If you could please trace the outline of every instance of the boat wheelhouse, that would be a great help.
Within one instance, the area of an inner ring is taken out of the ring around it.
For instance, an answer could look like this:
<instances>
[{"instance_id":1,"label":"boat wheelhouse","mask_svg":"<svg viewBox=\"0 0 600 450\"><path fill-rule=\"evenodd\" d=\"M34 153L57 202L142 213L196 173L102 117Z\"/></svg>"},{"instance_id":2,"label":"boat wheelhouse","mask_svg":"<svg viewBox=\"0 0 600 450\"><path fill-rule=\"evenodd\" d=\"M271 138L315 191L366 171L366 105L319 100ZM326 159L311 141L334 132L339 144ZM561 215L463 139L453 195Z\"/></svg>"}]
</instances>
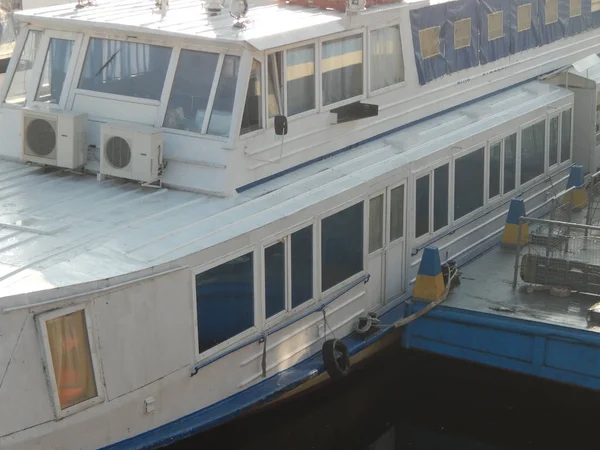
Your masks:
<instances>
[{"instance_id":1,"label":"boat wheelhouse","mask_svg":"<svg viewBox=\"0 0 600 450\"><path fill-rule=\"evenodd\" d=\"M78 8L59 6L18 14L24 24L0 96L0 155L0 330L0 426L0 447L13 449L58 448L154 448L217 425L247 410L297 392L326 373L321 351L324 342L336 336L354 357L361 357L393 330L387 326L366 337L353 332L359 319L376 312L386 324L403 317L424 248L435 243L445 260L469 261L497 242L511 197L524 196L530 209L544 214L546 198L564 189L575 155L590 156L573 150L573 121L577 107L570 89L534 79L600 50L594 23L596 3L582 1L579 9L569 9L569 28L541 27L538 2L486 2L488 13L479 1L415 2L372 6L361 12L322 11L289 4L258 4L236 19L214 5L172 0L168 8L140 2L109 2ZM497 29L494 41L507 42L506 54L492 49L484 62L479 18L446 29L448 18L476 13L521 42L517 47ZM532 26L505 26L518 11ZM463 61L461 49L472 56L471 46L477 46L477 60ZM560 19L573 2L556 2ZM454 66L447 46L457 47Z\"/></svg>"}]
</instances>

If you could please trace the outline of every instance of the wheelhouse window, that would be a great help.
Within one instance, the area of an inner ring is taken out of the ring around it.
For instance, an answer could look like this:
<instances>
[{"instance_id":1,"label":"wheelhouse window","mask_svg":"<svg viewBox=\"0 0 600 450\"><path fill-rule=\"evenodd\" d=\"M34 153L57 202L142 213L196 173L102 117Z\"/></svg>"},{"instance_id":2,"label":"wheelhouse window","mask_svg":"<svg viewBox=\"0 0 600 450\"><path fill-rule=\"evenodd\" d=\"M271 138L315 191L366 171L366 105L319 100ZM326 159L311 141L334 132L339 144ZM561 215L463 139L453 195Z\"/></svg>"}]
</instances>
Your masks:
<instances>
[{"instance_id":1,"label":"wheelhouse window","mask_svg":"<svg viewBox=\"0 0 600 450\"><path fill-rule=\"evenodd\" d=\"M322 43L322 57L321 61L323 105L328 105L359 96L363 93L363 34L347 37Z\"/></svg>"},{"instance_id":2,"label":"wheelhouse window","mask_svg":"<svg viewBox=\"0 0 600 450\"><path fill-rule=\"evenodd\" d=\"M549 161L548 165L551 167L557 164L559 156L558 154L559 150L559 117L555 116L550 119L549 126Z\"/></svg>"},{"instance_id":3,"label":"wheelhouse window","mask_svg":"<svg viewBox=\"0 0 600 450\"><path fill-rule=\"evenodd\" d=\"M448 225L449 185L449 163L436 167L432 172L417 179L416 184L415 227L415 237L418 238L432 232L438 231ZM432 201L429 193L433 193Z\"/></svg>"},{"instance_id":4,"label":"wheelhouse window","mask_svg":"<svg viewBox=\"0 0 600 450\"><path fill-rule=\"evenodd\" d=\"M571 140L572 136L572 109L567 110L562 112L561 122L562 120L561 129L561 162L567 162L571 157L571 148L572 144Z\"/></svg>"},{"instance_id":5,"label":"wheelhouse window","mask_svg":"<svg viewBox=\"0 0 600 450\"><path fill-rule=\"evenodd\" d=\"M326 291L363 270L363 202L356 204L322 220L321 229L321 255L322 291Z\"/></svg>"},{"instance_id":6,"label":"wheelhouse window","mask_svg":"<svg viewBox=\"0 0 600 450\"><path fill-rule=\"evenodd\" d=\"M183 49L180 54L168 103L163 126L168 128L196 132L202 131L206 115L211 90L220 54L188 50Z\"/></svg>"},{"instance_id":7,"label":"wheelhouse window","mask_svg":"<svg viewBox=\"0 0 600 450\"><path fill-rule=\"evenodd\" d=\"M262 127L262 98L261 91L262 87L261 78L261 63L256 60L253 60L248 87L246 95L245 105L243 114L240 134L244 134L261 129Z\"/></svg>"},{"instance_id":8,"label":"wheelhouse window","mask_svg":"<svg viewBox=\"0 0 600 450\"><path fill-rule=\"evenodd\" d=\"M74 40L57 39L53 38L50 41L35 98L35 102L58 104L60 100L74 45Z\"/></svg>"},{"instance_id":9,"label":"wheelhouse window","mask_svg":"<svg viewBox=\"0 0 600 450\"><path fill-rule=\"evenodd\" d=\"M543 174L544 173L545 155L545 119L522 130L521 135L521 184L526 183Z\"/></svg>"},{"instance_id":10,"label":"wheelhouse window","mask_svg":"<svg viewBox=\"0 0 600 450\"><path fill-rule=\"evenodd\" d=\"M372 253L382 248L383 244L383 228L384 220L383 216L384 210L384 196L382 194L369 200L369 253Z\"/></svg>"},{"instance_id":11,"label":"wheelhouse window","mask_svg":"<svg viewBox=\"0 0 600 450\"><path fill-rule=\"evenodd\" d=\"M208 126L207 133L212 135L224 137L229 137L238 75L240 62L240 56L225 55L216 91Z\"/></svg>"},{"instance_id":12,"label":"wheelhouse window","mask_svg":"<svg viewBox=\"0 0 600 450\"><path fill-rule=\"evenodd\" d=\"M370 37L371 66L370 89L373 91L402 82L404 79L404 65L402 49L401 35L399 26L392 26L370 31Z\"/></svg>"},{"instance_id":13,"label":"wheelhouse window","mask_svg":"<svg viewBox=\"0 0 600 450\"><path fill-rule=\"evenodd\" d=\"M461 218L483 206L484 202L484 184L485 150L483 147L468 154L456 159L455 164L454 193L454 219L456 220Z\"/></svg>"},{"instance_id":14,"label":"wheelhouse window","mask_svg":"<svg viewBox=\"0 0 600 450\"><path fill-rule=\"evenodd\" d=\"M90 38L78 88L86 90L109 94L119 95L151 100L160 100L163 89L172 49L171 48L141 43L95 38Z\"/></svg>"},{"instance_id":15,"label":"wheelhouse window","mask_svg":"<svg viewBox=\"0 0 600 450\"><path fill-rule=\"evenodd\" d=\"M20 56L6 96L4 101L8 104L22 106L26 104L28 84L33 75L32 71L34 62L38 51L39 45L42 35L40 31L30 30L28 34Z\"/></svg>"},{"instance_id":16,"label":"wheelhouse window","mask_svg":"<svg viewBox=\"0 0 600 450\"><path fill-rule=\"evenodd\" d=\"M81 309L72 313L49 319L44 322L47 335L47 339L60 410L64 410L97 397L98 393L95 377L85 314L85 310Z\"/></svg>"},{"instance_id":17,"label":"wheelhouse window","mask_svg":"<svg viewBox=\"0 0 600 450\"><path fill-rule=\"evenodd\" d=\"M249 329L254 325L254 296L253 253L250 252L199 274L195 276L197 311L198 335L199 352L202 353Z\"/></svg>"}]
</instances>

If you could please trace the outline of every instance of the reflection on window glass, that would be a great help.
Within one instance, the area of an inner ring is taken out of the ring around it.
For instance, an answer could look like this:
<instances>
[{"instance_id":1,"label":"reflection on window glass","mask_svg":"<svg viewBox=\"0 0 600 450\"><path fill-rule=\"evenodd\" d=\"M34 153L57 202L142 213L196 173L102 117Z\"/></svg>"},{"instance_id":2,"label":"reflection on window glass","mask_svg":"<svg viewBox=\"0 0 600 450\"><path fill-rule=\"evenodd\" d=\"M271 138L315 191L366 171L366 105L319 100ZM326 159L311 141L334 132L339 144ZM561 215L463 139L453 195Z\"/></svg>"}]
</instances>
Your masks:
<instances>
[{"instance_id":1,"label":"reflection on window glass","mask_svg":"<svg viewBox=\"0 0 600 450\"><path fill-rule=\"evenodd\" d=\"M314 109L315 107L315 49L314 44L293 49L287 50L286 62L287 92L287 103L288 115L290 116Z\"/></svg>"},{"instance_id":2,"label":"reflection on window glass","mask_svg":"<svg viewBox=\"0 0 600 450\"><path fill-rule=\"evenodd\" d=\"M61 410L93 398L97 397L97 391L84 310L81 310L46 321L47 333L59 401Z\"/></svg>"},{"instance_id":3,"label":"reflection on window glass","mask_svg":"<svg viewBox=\"0 0 600 450\"><path fill-rule=\"evenodd\" d=\"M195 276L199 351L201 353L233 337L250 328L254 325L254 289L253 266L253 253L248 253Z\"/></svg>"},{"instance_id":4,"label":"reflection on window glass","mask_svg":"<svg viewBox=\"0 0 600 450\"><path fill-rule=\"evenodd\" d=\"M489 197L490 199L500 194L500 182L501 160L501 142L499 142L490 146L490 153L489 176Z\"/></svg>"},{"instance_id":5,"label":"reflection on window glass","mask_svg":"<svg viewBox=\"0 0 600 450\"><path fill-rule=\"evenodd\" d=\"M391 190L390 195L390 242L397 240L403 236L403 224L404 202L404 184Z\"/></svg>"},{"instance_id":6,"label":"reflection on window glass","mask_svg":"<svg viewBox=\"0 0 600 450\"><path fill-rule=\"evenodd\" d=\"M400 30L398 25L371 31L370 35L371 57L371 89L372 91L396 84L404 81L404 69Z\"/></svg>"},{"instance_id":7,"label":"reflection on window glass","mask_svg":"<svg viewBox=\"0 0 600 450\"><path fill-rule=\"evenodd\" d=\"M544 173L545 132L545 121L541 121L522 130L521 139L521 185Z\"/></svg>"},{"instance_id":8,"label":"reflection on window glass","mask_svg":"<svg viewBox=\"0 0 600 450\"><path fill-rule=\"evenodd\" d=\"M271 118L277 115L284 114L283 99L283 85L282 56L282 52L277 52L268 56L268 97L267 101L268 105L268 117Z\"/></svg>"},{"instance_id":9,"label":"reflection on window glass","mask_svg":"<svg viewBox=\"0 0 600 450\"><path fill-rule=\"evenodd\" d=\"M549 131L549 166L552 166L558 163L558 152L559 144L558 140L559 120L558 116L551 118L550 122Z\"/></svg>"},{"instance_id":10,"label":"reflection on window glass","mask_svg":"<svg viewBox=\"0 0 600 450\"><path fill-rule=\"evenodd\" d=\"M28 84L31 82L33 65L37 52L42 33L39 31L29 31L22 51L18 61L17 66L6 96L5 101L8 104L24 106L26 102Z\"/></svg>"},{"instance_id":11,"label":"reflection on window glass","mask_svg":"<svg viewBox=\"0 0 600 450\"><path fill-rule=\"evenodd\" d=\"M437 231L448 225L448 196L449 188L448 190L449 178L449 164L446 164L435 169L434 174L434 198L433 202L434 210L433 218L434 224L434 231Z\"/></svg>"},{"instance_id":12,"label":"reflection on window glass","mask_svg":"<svg viewBox=\"0 0 600 450\"><path fill-rule=\"evenodd\" d=\"M265 298L266 318L269 318L285 310L285 245L283 241L266 248L264 252L265 266Z\"/></svg>"},{"instance_id":13,"label":"reflection on window glass","mask_svg":"<svg viewBox=\"0 0 600 450\"><path fill-rule=\"evenodd\" d=\"M484 147L457 159L455 164L454 215L455 220L461 218L470 213L483 206L484 194L484 162L485 158Z\"/></svg>"},{"instance_id":14,"label":"reflection on window glass","mask_svg":"<svg viewBox=\"0 0 600 450\"><path fill-rule=\"evenodd\" d=\"M57 104L59 103L66 75L71 57L74 41L70 40L57 39L51 38L48 49L36 95L35 101L39 102Z\"/></svg>"},{"instance_id":15,"label":"reflection on window glass","mask_svg":"<svg viewBox=\"0 0 600 450\"><path fill-rule=\"evenodd\" d=\"M263 128L262 127L262 98L261 91L262 87L261 78L261 63L254 59L253 61L247 92L244 110L243 114L240 134L243 134Z\"/></svg>"},{"instance_id":16,"label":"reflection on window glass","mask_svg":"<svg viewBox=\"0 0 600 450\"><path fill-rule=\"evenodd\" d=\"M429 232L429 199L430 179L430 175L426 175L416 180L416 193L415 216L415 237L423 236Z\"/></svg>"},{"instance_id":17,"label":"reflection on window glass","mask_svg":"<svg viewBox=\"0 0 600 450\"><path fill-rule=\"evenodd\" d=\"M369 200L369 253L371 253L382 248L383 242L383 194L382 194Z\"/></svg>"},{"instance_id":18,"label":"reflection on window glass","mask_svg":"<svg viewBox=\"0 0 600 450\"><path fill-rule=\"evenodd\" d=\"M572 128L571 113L571 109L562 112L561 139L561 162L567 161L571 156L571 132Z\"/></svg>"},{"instance_id":19,"label":"reflection on window glass","mask_svg":"<svg viewBox=\"0 0 600 450\"><path fill-rule=\"evenodd\" d=\"M171 54L171 48L131 42L91 38L89 42L82 72L78 88L98 92L155 100L160 100Z\"/></svg>"},{"instance_id":20,"label":"reflection on window glass","mask_svg":"<svg viewBox=\"0 0 600 450\"><path fill-rule=\"evenodd\" d=\"M291 267L292 301L292 309L313 298L313 228L312 225L291 234Z\"/></svg>"},{"instance_id":21,"label":"reflection on window glass","mask_svg":"<svg viewBox=\"0 0 600 450\"><path fill-rule=\"evenodd\" d=\"M232 114L240 60L239 56L233 56L227 55L224 59L222 68L213 104L207 133L213 135L225 137L229 137Z\"/></svg>"},{"instance_id":22,"label":"reflection on window glass","mask_svg":"<svg viewBox=\"0 0 600 450\"><path fill-rule=\"evenodd\" d=\"M321 67L322 77L323 105L329 105L347 99L355 97L363 93L363 39L362 35L356 35L323 43Z\"/></svg>"},{"instance_id":23,"label":"reflection on window glass","mask_svg":"<svg viewBox=\"0 0 600 450\"><path fill-rule=\"evenodd\" d=\"M180 54L164 121L164 127L195 132L201 132L219 56L219 54L187 50L182 50Z\"/></svg>"},{"instance_id":24,"label":"reflection on window glass","mask_svg":"<svg viewBox=\"0 0 600 450\"><path fill-rule=\"evenodd\" d=\"M516 133L509 136L504 139L504 194L508 193L516 188L516 166L517 144L517 135Z\"/></svg>"},{"instance_id":25,"label":"reflection on window glass","mask_svg":"<svg viewBox=\"0 0 600 450\"><path fill-rule=\"evenodd\" d=\"M322 272L322 291L325 291L358 273L363 269L363 201L322 220L321 250Z\"/></svg>"}]
</instances>

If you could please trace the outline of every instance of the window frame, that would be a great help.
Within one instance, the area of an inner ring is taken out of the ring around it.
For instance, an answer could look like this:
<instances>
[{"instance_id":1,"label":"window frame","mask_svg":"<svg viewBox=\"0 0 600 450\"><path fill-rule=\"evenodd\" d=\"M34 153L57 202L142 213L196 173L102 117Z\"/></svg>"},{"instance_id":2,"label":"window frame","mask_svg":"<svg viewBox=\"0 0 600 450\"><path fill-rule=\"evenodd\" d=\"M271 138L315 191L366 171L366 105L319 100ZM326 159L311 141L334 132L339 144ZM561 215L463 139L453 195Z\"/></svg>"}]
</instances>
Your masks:
<instances>
[{"instance_id":1,"label":"window frame","mask_svg":"<svg viewBox=\"0 0 600 450\"><path fill-rule=\"evenodd\" d=\"M486 164L485 185L485 191L484 206L513 196L519 190L520 182L520 178L516 178L520 175L520 164L518 148L519 144L519 132L511 128L511 131L504 132L493 137L487 140L486 147L485 166ZM514 134L516 134L516 139L515 172L515 187L511 190L505 193L504 194L505 168L505 140ZM500 180L500 194L490 198L489 195L490 165L491 151L491 147L497 143L501 144Z\"/></svg>"},{"instance_id":2,"label":"window frame","mask_svg":"<svg viewBox=\"0 0 600 450\"><path fill-rule=\"evenodd\" d=\"M366 195L354 198L332 208L316 216L318 225L317 252L318 261L317 268L318 281L317 279L317 294L320 294L320 299L352 283L361 277L367 271L368 263L368 243L365 237L368 233L368 205L369 197ZM322 221L327 218L332 216L341 211L363 202L363 240L362 244L363 250L363 256L362 269L358 272L324 291L322 289L322 272L323 268L322 259L322 249L321 245L322 239Z\"/></svg>"},{"instance_id":3,"label":"window frame","mask_svg":"<svg viewBox=\"0 0 600 450\"><path fill-rule=\"evenodd\" d=\"M402 38L402 33L400 34L401 38L402 60L404 68L404 80L394 84L373 90L371 88L371 78L372 54L370 46L371 44L371 32L390 27L398 27L402 31L401 23L397 22L368 27L365 32L367 43L368 55L367 53L366 82L369 96L374 95L379 95L402 87L407 84L406 77L407 79L406 62L406 52L404 46L405 39Z\"/></svg>"},{"instance_id":4,"label":"window frame","mask_svg":"<svg viewBox=\"0 0 600 450\"><path fill-rule=\"evenodd\" d=\"M42 353L48 385L53 405L55 418L58 420L74 414L104 402L106 397L100 364L100 359L97 355L98 349L92 322L91 306L91 302L86 302L38 314L35 317L38 330L42 345ZM49 320L64 316L79 311L84 311L85 324L87 331L90 354L95 381L97 396L66 408L61 409L51 352L49 338L46 323Z\"/></svg>"},{"instance_id":5,"label":"window frame","mask_svg":"<svg viewBox=\"0 0 600 450\"><path fill-rule=\"evenodd\" d=\"M410 231L416 245L426 242L436 235L445 233L453 224L453 214L450 210L454 203L453 188L454 172L453 157L447 157L427 166L427 169L420 169L412 173L412 191L411 198L412 202L411 227ZM446 226L434 231L434 198L435 176L435 170L440 167L448 164L448 188L447 193L448 197L447 222ZM416 184L417 180L429 174L429 204L428 231L419 237L416 237L416 218L415 214L416 210L417 193ZM405 199L408 194L405 193ZM406 212L408 215L408 207Z\"/></svg>"},{"instance_id":6,"label":"window frame","mask_svg":"<svg viewBox=\"0 0 600 450\"><path fill-rule=\"evenodd\" d=\"M192 290L193 316L194 324L193 328L194 332L193 336L195 356L195 364L204 361L223 351L229 347L250 337L259 333L263 323L262 317L264 314L261 308L261 302L257 301L260 291L258 290L261 279L257 266L260 261L257 255L258 250L255 245L247 246L206 263L192 268L192 275L191 280ZM248 253L252 253L253 257L253 275L254 325L246 330L234 336L201 353L199 351L198 332L198 320L196 286L196 276L200 274Z\"/></svg>"},{"instance_id":7,"label":"window frame","mask_svg":"<svg viewBox=\"0 0 600 450\"><path fill-rule=\"evenodd\" d=\"M317 82L318 90L317 104L320 112L329 112L334 109L366 99L368 90L367 77L366 71L369 57L365 55L369 52L367 47L368 43L366 36L368 29L363 27L328 36L323 39L319 39L318 52L315 57L318 58L318 78ZM323 84L322 79L323 75L322 68L322 50L325 43L350 37L362 35L362 94L327 105L323 105ZM287 108L287 99L286 106Z\"/></svg>"},{"instance_id":8,"label":"window frame","mask_svg":"<svg viewBox=\"0 0 600 450\"><path fill-rule=\"evenodd\" d=\"M547 142L546 141L545 160L545 173L549 173L557 168L561 165L561 156L562 144L561 140L562 136L562 131L561 127L562 123L562 110L560 111L555 111L550 114L546 117L546 134L545 138ZM557 161L554 165L550 165L550 131L551 122L553 118L558 118L557 143Z\"/></svg>"},{"instance_id":9,"label":"window frame","mask_svg":"<svg viewBox=\"0 0 600 450\"><path fill-rule=\"evenodd\" d=\"M559 115L559 136L558 163L557 167L570 165L573 164L574 138L574 103L565 106L557 109L555 113ZM563 115L566 111L570 111L570 117L571 121L570 126L571 133L570 134L570 148L569 157L566 161L562 161L562 141L563 119Z\"/></svg>"},{"instance_id":10,"label":"window frame","mask_svg":"<svg viewBox=\"0 0 600 450\"><path fill-rule=\"evenodd\" d=\"M451 190L452 206L451 211L449 205L449 214L452 218L451 223L454 225L466 222L477 216L485 209L488 204L489 186L489 174L486 166L489 166L489 158L488 141L480 141L478 144L470 146L469 148L453 155L452 159L451 170L452 176L450 180L451 186L448 190ZM456 196L455 189L456 167L456 163L458 159L482 149L483 148L484 159L483 176L483 201L481 206L459 218L455 218L455 210Z\"/></svg>"},{"instance_id":11,"label":"window frame","mask_svg":"<svg viewBox=\"0 0 600 450\"><path fill-rule=\"evenodd\" d=\"M260 299L262 319L264 324L264 330L272 327L301 311L317 303L320 299L318 296L318 285L316 279L317 266L316 261L317 242L316 225L316 220L312 217L311 219L300 223L275 234L261 241L260 246ZM294 308L292 306L292 261L291 242L292 234L312 225L312 248L313 252L312 271L313 276L312 291L312 297ZM285 260L285 306L284 310L268 318L266 316L266 294L265 290L266 276L266 270L264 253L267 248L282 241L284 242Z\"/></svg>"},{"instance_id":12,"label":"window frame","mask_svg":"<svg viewBox=\"0 0 600 450\"><path fill-rule=\"evenodd\" d=\"M548 113L543 117L538 117L527 122L519 126L517 133L517 176L515 179L517 188L520 189L524 186L532 186L547 176L548 172L547 162L549 153L548 130ZM543 173L524 183L522 181L522 132L529 127L537 124L542 121L544 121L544 140L545 138L544 147L544 169ZM560 158L560 152L561 148L559 144L559 160ZM560 127L560 120L559 125Z\"/></svg>"},{"instance_id":13,"label":"window frame","mask_svg":"<svg viewBox=\"0 0 600 450\"><path fill-rule=\"evenodd\" d=\"M380 255L383 253L386 246L386 238L388 231L388 226L387 226L389 211L387 211L389 201L386 194L388 190L378 190L378 191L369 195L365 204L369 204L368 219L368 228L367 251L370 251L369 245L370 241L371 226L370 221L371 216L370 201L381 196L382 201L381 228L382 235L381 236L381 246L368 254L370 258ZM392 185L387 189L394 189L397 185ZM406 192L404 196L406 200Z\"/></svg>"},{"instance_id":14,"label":"window frame","mask_svg":"<svg viewBox=\"0 0 600 450\"><path fill-rule=\"evenodd\" d=\"M320 43L318 39L308 40L300 43L295 43L279 47L266 53L265 63L263 63L263 76L268 77L268 66L269 56L278 53L282 53L282 65L283 67L281 80L283 87L282 91L283 105L283 111L280 113L286 116L289 122L315 114L319 111L319 106L321 101L321 97L319 89L319 82L321 65L320 62ZM286 64L287 58L287 51L308 46L313 44L315 55L315 108L290 116L288 114L287 85L287 68ZM264 78L264 94L265 99L263 103L264 114L266 118L265 129L274 127L274 117L268 117L268 97L269 93L268 86L268 78Z\"/></svg>"},{"instance_id":15,"label":"window frame","mask_svg":"<svg viewBox=\"0 0 600 450\"><path fill-rule=\"evenodd\" d=\"M268 112L266 109L268 105L268 100L265 95L268 95L268 86L264 77L266 72L265 69L265 63L263 60L262 55L258 54L252 54L247 80L243 103L242 114L240 117L240 124L239 131L237 131L237 136L231 136L241 140L257 136L265 131L268 127L267 122L268 116ZM261 123L259 128L242 134L241 131L241 121L245 110L248 86L254 61L257 61L260 65L260 92L261 98L259 103L260 113L260 119ZM240 73L242 68L240 60ZM236 97L238 95L236 91Z\"/></svg>"},{"instance_id":16,"label":"window frame","mask_svg":"<svg viewBox=\"0 0 600 450\"><path fill-rule=\"evenodd\" d=\"M59 103L54 106L64 110L70 95L70 91L77 88L72 85L75 78L75 71L79 60L82 43L84 39L83 33L71 32L66 32L51 30L46 30L43 35L40 44L40 53L43 49L43 56L39 56L35 59L42 61L36 61L34 67L33 78L36 79L35 89L28 92L26 105L34 105L44 107L49 107L45 102L34 101L36 97L51 39L61 39L74 41L73 48L61 94Z\"/></svg>"}]
</instances>

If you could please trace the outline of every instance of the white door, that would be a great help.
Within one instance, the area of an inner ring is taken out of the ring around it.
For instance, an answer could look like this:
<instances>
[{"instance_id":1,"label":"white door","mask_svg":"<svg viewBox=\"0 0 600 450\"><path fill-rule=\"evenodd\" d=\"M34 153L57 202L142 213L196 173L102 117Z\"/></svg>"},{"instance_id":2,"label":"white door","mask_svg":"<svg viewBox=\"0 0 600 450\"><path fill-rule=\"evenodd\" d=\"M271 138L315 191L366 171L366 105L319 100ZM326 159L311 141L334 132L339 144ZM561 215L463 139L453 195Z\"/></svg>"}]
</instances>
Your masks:
<instances>
[{"instance_id":1,"label":"white door","mask_svg":"<svg viewBox=\"0 0 600 450\"><path fill-rule=\"evenodd\" d=\"M369 212L368 222L369 226L368 237L368 266L367 270L370 275L370 279L367 285L367 293L369 297L369 310L373 310L382 305L384 301L383 287L385 282L384 277L384 249L386 214L386 192L382 191L371 196L369 202L368 208Z\"/></svg>"},{"instance_id":2,"label":"white door","mask_svg":"<svg viewBox=\"0 0 600 450\"><path fill-rule=\"evenodd\" d=\"M384 293L385 301L388 302L393 299L404 293L405 289L404 262L405 264L405 215L406 195L405 182L387 189L387 223L383 249L384 283L385 289Z\"/></svg>"}]
</instances>

